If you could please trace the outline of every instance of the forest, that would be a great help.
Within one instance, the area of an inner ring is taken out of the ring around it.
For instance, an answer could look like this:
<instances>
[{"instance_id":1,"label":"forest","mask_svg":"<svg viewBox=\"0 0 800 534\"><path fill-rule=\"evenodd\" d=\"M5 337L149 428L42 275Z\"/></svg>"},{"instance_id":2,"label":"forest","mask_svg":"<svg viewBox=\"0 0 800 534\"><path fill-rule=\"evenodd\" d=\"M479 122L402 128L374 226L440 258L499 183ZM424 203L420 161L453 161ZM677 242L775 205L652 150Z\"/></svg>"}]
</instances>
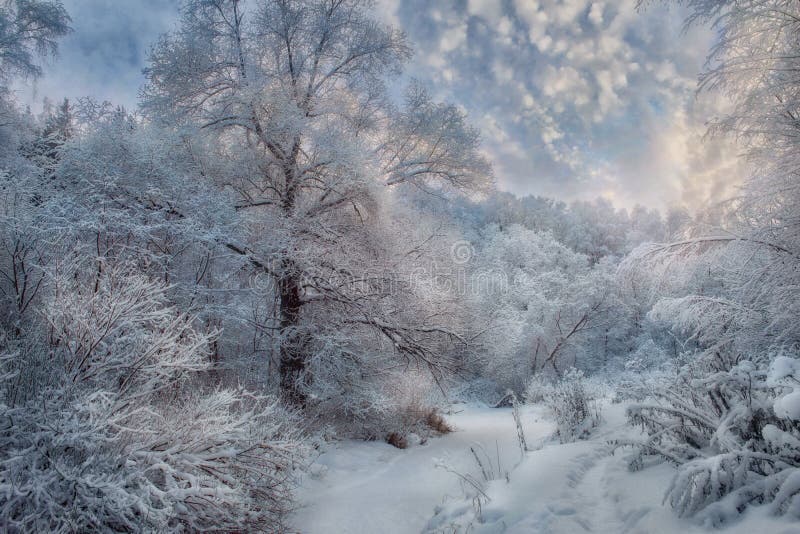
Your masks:
<instances>
[{"instance_id":1,"label":"forest","mask_svg":"<svg viewBox=\"0 0 800 534\"><path fill-rule=\"evenodd\" d=\"M800 532L800 3L794 0L640 0L639 12L667 4L685 10L686 29L703 24L716 35L693 90L731 103L725 113L707 117L707 139L730 138L749 173L733 194L697 208L618 207L611 199L570 200L505 191L482 143L484 131L459 102L441 101L435 90L404 72L415 51L406 33L377 16L371 0L182 0L175 27L151 44L136 108L86 97L46 102L40 111L24 104L15 88L42 77L76 22L60 0L0 0L0 530L4 532L427 532Z\"/></svg>"}]
</instances>

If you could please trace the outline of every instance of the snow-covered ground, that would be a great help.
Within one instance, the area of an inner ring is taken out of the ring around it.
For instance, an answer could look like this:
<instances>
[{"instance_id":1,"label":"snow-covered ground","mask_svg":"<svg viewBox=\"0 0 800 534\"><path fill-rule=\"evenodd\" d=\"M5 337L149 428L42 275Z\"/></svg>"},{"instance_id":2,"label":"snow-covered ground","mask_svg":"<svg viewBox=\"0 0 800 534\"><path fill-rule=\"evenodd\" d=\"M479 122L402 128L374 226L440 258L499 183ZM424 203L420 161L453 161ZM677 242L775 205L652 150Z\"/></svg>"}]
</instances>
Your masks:
<instances>
[{"instance_id":1,"label":"snow-covered ground","mask_svg":"<svg viewBox=\"0 0 800 534\"><path fill-rule=\"evenodd\" d=\"M448 418L457 431L402 451L384 443L349 441L336 443L319 458L313 475L306 478L299 492L302 505L294 520L295 528L305 534L375 534L441 532L509 533L692 533L707 532L702 526L677 517L661 500L673 474L671 466L660 464L635 473L628 470L625 451L609 455L608 440L630 435L631 429L625 425L623 405L604 404L604 421L589 440L562 445L547 440L554 428L543 407L525 407L521 413L528 445L539 449L520 455L511 409L496 409L474 406L457 406ZM503 472L509 471L509 482L504 477L487 484L478 519L475 503L455 473L478 475L479 469L469 449L477 445L489 452L496 466L498 457ZM780 534L800 533L800 526L785 520L766 516L763 510L756 509L720 532L731 534L775 533Z\"/></svg>"},{"instance_id":2,"label":"snow-covered ground","mask_svg":"<svg viewBox=\"0 0 800 534\"><path fill-rule=\"evenodd\" d=\"M447 419L456 431L440 438L433 438L424 445L414 445L402 451L382 442L343 441L336 444L317 460L316 476L308 477L299 492L302 507L293 524L304 534L358 533L381 534L421 532L432 516L436 506L454 500L462 500L464 495L457 476L436 465L441 462L460 472L474 471L476 466L469 449L477 443L500 453L502 467L509 471L521 460L511 410L458 405ZM526 431L533 437L549 435L554 426L544 418L542 409L531 408L524 411L523 416Z\"/></svg>"}]
</instances>

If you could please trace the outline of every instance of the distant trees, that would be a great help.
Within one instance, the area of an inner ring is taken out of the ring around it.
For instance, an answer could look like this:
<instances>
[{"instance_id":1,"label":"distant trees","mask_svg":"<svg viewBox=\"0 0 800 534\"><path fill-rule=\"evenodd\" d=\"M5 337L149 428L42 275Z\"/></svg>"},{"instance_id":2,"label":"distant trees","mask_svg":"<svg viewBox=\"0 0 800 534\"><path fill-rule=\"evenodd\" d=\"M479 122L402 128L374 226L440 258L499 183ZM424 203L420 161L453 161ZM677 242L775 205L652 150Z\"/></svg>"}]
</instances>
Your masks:
<instances>
[{"instance_id":1,"label":"distant trees","mask_svg":"<svg viewBox=\"0 0 800 534\"><path fill-rule=\"evenodd\" d=\"M66 142L75 136L76 120L71 102L66 98L54 109L46 109L43 127L31 144L25 148L25 155L32 160L36 160L36 164L41 167L48 176L52 178L55 168L60 156L60 151Z\"/></svg>"},{"instance_id":2,"label":"distant trees","mask_svg":"<svg viewBox=\"0 0 800 534\"><path fill-rule=\"evenodd\" d=\"M668 232L679 234L687 229L693 221L691 216L679 207L672 208L669 220L656 210L649 210L641 206L636 206L629 212L624 209L617 209L608 201L602 198L591 202L579 201L568 203L548 198L530 196L519 198L510 193L498 191L479 203L459 200L447 212L469 231L479 234L482 228L495 224L501 229L516 223L536 232L549 232L560 242L576 252L587 255L594 264L607 255L620 258L642 243L664 241Z\"/></svg>"},{"instance_id":3,"label":"distant trees","mask_svg":"<svg viewBox=\"0 0 800 534\"><path fill-rule=\"evenodd\" d=\"M501 389L509 388L521 394L532 376L541 372L557 376L573 366L602 367L603 363L602 344L591 348L589 341L602 334L612 321L608 313L618 300L613 283L613 267L609 264L592 266L589 257L573 251L554 239L551 233L538 233L516 224L499 229L495 227L486 232L485 241L479 249L469 286L475 296L481 318L489 323L481 339L487 348L482 374L496 380Z\"/></svg>"}]
</instances>

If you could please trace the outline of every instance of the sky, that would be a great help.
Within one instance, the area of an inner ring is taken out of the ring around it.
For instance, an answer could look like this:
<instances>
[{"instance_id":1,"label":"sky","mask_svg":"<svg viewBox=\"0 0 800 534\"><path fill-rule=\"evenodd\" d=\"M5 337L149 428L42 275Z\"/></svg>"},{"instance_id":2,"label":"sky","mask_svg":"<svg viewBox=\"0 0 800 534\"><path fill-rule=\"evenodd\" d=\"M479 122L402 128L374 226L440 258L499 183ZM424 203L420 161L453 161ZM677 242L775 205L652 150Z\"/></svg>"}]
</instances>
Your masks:
<instances>
[{"instance_id":1,"label":"sky","mask_svg":"<svg viewBox=\"0 0 800 534\"><path fill-rule=\"evenodd\" d=\"M437 98L459 104L481 130L484 150L493 164L499 188L520 195L534 194L570 200L606 197L620 207L644 206L661 209L682 205L692 210L732 195L743 174L732 142L704 139L706 121L724 111L725 101L720 95L696 94L697 78L714 35L707 27L683 31L683 11L675 6L650 5L637 11L636 0L377 0L375 16L404 30L416 51L405 74L425 83ZM63 0L73 19L74 33L62 39L59 58L47 62L43 79L20 89L20 100L37 105L44 96L53 100L90 96L135 108L150 45L164 32L173 28L177 20L177 0Z\"/></svg>"}]
</instances>

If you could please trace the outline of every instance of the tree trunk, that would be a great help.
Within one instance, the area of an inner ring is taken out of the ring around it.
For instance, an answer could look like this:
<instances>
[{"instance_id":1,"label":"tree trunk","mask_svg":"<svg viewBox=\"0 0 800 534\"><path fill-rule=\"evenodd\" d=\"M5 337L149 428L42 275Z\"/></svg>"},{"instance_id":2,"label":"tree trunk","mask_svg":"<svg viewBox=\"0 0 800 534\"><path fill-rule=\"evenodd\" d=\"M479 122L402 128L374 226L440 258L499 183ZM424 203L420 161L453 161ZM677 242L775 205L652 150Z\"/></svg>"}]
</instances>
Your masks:
<instances>
[{"instance_id":1,"label":"tree trunk","mask_svg":"<svg viewBox=\"0 0 800 534\"><path fill-rule=\"evenodd\" d=\"M300 331L301 283L299 270L287 253L283 261L281 276L278 281L281 342L280 351L280 383L282 394L289 403L298 407L304 407L308 398L304 390L310 382L311 378L307 370L308 355L307 350L309 339L305 332ZM282 201L282 208L287 220L293 216L295 201L295 178L296 160L300 146L300 139L296 138L289 156L284 165L285 188Z\"/></svg>"},{"instance_id":2,"label":"tree trunk","mask_svg":"<svg viewBox=\"0 0 800 534\"><path fill-rule=\"evenodd\" d=\"M287 260L288 267L279 282L281 343L280 350L280 382L281 390L286 400L293 405L301 407L305 405L307 397L302 387L309 383L309 377L306 371L307 363L307 355L306 351L307 339L303 333L298 331L301 305L300 288L296 274L291 267L291 263Z\"/></svg>"}]
</instances>

